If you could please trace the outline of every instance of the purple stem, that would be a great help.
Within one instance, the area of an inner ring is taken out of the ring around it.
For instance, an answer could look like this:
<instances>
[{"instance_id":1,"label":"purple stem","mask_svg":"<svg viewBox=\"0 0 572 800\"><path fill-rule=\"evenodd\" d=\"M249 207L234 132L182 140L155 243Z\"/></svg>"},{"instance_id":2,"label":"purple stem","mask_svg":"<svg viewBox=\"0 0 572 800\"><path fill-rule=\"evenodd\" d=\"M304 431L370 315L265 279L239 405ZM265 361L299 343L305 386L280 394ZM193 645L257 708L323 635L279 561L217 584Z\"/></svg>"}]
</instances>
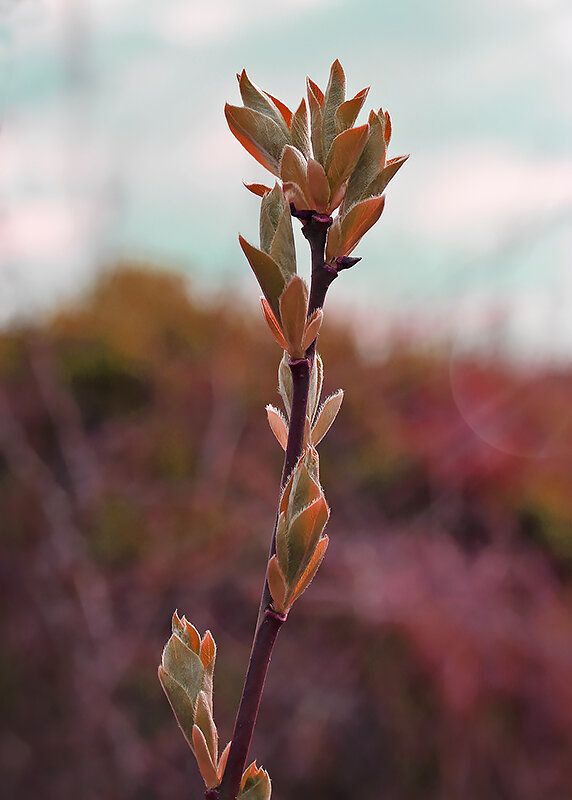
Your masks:
<instances>
[{"instance_id":1,"label":"purple stem","mask_svg":"<svg viewBox=\"0 0 572 800\"><path fill-rule=\"evenodd\" d=\"M272 600L267 580L265 580L258 620L251 651L250 659L234 729L233 736L223 780L219 788L206 791L204 800L236 800L247 758L270 660L278 633L287 617L276 613L271 607ZM302 452L311 372L315 350L315 341L308 349L304 358L290 361L293 385L293 391L288 438L281 484L282 490ZM312 263L312 278L309 299L308 316L323 306L328 288L337 275L337 269L325 263L325 249L328 229L332 223L331 217L313 212L302 212L300 216L303 222L302 232L310 244ZM269 556L269 560L275 552L276 524L275 524Z\"/></svg>"}]
</instances>

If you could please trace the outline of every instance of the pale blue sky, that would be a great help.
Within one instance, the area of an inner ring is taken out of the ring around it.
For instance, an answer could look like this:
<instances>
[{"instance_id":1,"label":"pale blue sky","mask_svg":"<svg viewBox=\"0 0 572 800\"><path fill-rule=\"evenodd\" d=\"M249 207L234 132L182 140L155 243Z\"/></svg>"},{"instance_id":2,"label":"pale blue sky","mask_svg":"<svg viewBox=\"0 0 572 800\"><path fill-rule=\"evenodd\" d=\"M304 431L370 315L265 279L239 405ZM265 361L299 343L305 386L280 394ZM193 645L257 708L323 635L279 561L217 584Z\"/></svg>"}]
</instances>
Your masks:
<instances>
[{"instance_id":1,"label":"pale blue sky","mask_svg":"<svg viewBox=\"0 0 572 800\"><path fill-rule=\"evenodd\" d=\"M368 106L389 108L395 125L391 155L413 154L389 188L386 212L357 250L364 262L340 278L331 299L340 313L355 306L368 313L374 337L390 323L450 336L461 344L466 338L514 347L533 356L547 352L572 356L572 272L570 260L572 233L572 7L568 0L484 0L480 2L407 0L291 0L286 4L251 0L31 0L0 0L3 127L0 137L0 243L4 252L0 318L10 320L17 309L34 308L83 286L101 263L123 256L140 257L185 270L202 286L216 287L228 281L255 304L259 293L237 244L238 231L256 243L258 203L240 183L267 177L227 131L222 111L225 101L239 102L234 74L245 66L254 81L293 106L301 99L307 73L324 86L332 60L341 58L352 93L371 84Z\"/></svg>"}]
</instances>

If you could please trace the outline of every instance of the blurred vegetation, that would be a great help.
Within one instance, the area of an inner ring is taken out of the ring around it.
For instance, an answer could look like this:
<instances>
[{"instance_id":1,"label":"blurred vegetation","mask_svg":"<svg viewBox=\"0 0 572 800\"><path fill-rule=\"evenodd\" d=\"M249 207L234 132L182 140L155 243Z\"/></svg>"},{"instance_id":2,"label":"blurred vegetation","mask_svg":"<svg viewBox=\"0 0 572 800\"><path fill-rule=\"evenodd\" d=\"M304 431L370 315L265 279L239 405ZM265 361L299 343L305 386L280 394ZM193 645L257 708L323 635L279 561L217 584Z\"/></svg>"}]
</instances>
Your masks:
<instances>
[{"instance_id":1,"label":"blurred vegetation","mask_svg":"<svg viewBox=\"0 0 572 800\"><path fill-rule=\"evenodd\" d=\"M201 782L156 679L156 668L175 607L201 629L212 628L219 647L215 689L217 723L230 736L250 644L277 495L281 454L265 421L264 404L277 401L276 370L280 353L259 320L240 315L229 301L204 305L194 299L180 277L127 265L102 279L92 293L45 324L0 332L0 625L0 763L3 799L156 800L202 796ZM453 379L447 353L395 345L377 362L363 356L352 332L328 320L320 340L328 392L343 386L346 396L339 420L321 446L322 479L333 514L327 530L332 542L318 579L296 607L274 655L252 753L271 772L277 800L353 800L357 784L361 800L569 800L572 795L572 500L571 370L545 367L532 376L500 363L457 358ZM493 406L477 436L475 414L494 396L513 398L508 413L495 417Z\"/></svg>"}]
</instances>

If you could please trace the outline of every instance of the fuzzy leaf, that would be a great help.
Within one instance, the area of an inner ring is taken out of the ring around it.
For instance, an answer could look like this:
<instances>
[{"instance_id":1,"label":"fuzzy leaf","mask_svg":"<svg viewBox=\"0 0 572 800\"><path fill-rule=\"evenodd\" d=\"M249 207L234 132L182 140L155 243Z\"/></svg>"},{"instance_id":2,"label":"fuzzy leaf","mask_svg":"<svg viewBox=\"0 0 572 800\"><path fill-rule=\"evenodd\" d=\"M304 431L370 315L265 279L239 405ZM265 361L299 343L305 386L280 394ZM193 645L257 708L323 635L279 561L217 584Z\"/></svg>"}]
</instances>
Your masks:
<instances>
[{"instance_id":1,"label":"fuzzy leaf","mask_svg":"<svg viewBox=\"0 0 572 800\"><path fill-rule=\"evenodd\" d=\"M367 188L365 195L381 195L385 190L387 185L401 167L408 159L409 155L404 156L391 159L387 162L385 166Z\"/></svg>"},{"instance_id":2,"label":"fuzzy leaf","mask_svg":"<svg viewBox=\"0 0 572 800\"><path fill-rule=\"evenodd\" d=\"M305 158L309 158L311 154L309 125L308 122L308 115L306 102L303 98L292 119L291 130L291 139L292 145L298 149Z\"/></svg>"},{"instance_id":3,"label":"fuzzy leaf","mask_svg":"<svg viewBox=\"0 0 572 800\"><path fill-rule=\"evenodd\" d=\"M221 755L218 764L217 769L217 773L218 783L220 784L223 778L229 753L230 752L231 742L228 742Z\"/></svg>"},{"instance_id":4,"label":"fuzzy leaf","mask_svg":"<svg viewBox=\"0 0 572 800\"><path fill-rule=\"evenodd\" d=\"M288 570L286 576L289 583L299 578L306 568L313 554L315 548L329 517L329 510L323 495L293 518L288 528L287 536L288 546Z\"/></svg>"},{"instance_id":5,"label":"fuzzy leaf","mask_svg":"<svg viewBox=\"0 0 572 800\"><path fill-rule=\"evenodd\" d=\"M243 181L243 185L251 192L259 197L263 197L271 191L271 187L269 187L263 184L255 183L247 183Z\"/></svg>"},{"instance_id":6,"label":"fuzzy leaf","mask_svg":"<svg viewBox=\"0 0 572 800\"><path fill-rule=\"evenodd\" d=\"M211 633L207 630L204 635L201 644L200 655L203 666L207 668L216 655L216 645Z\"/></svg>"},{"instance_id":7,"label":"fuzzy leaf","mask_svg":"<svg viewBox=\"0 0 572 800\"><path fill-rule=\"evenodd\" d=\"M320 330L323 319L323 313L322 309L317 309L307 322L302 341L302 350L305 352L315 340Z\"/></svg>"},{"instance_id":8,"label":"fuzzy leaf","mask_svg":"<svg viewBox=\"0 0 572 800\"><path fill-rule=\"evenodd\" d=\"M278 322L280 322L279 299L285 285L285 279L278 265L271 256L248 243L242 236L239 236L240 245L254 272L264 295L268 302Z\"/></svg>"},{"instance_id":9,"label":"fuzzy leaf","mask_svg":"<svg viewBox=\"0 0 572 800\"><path fill-rule=\"evenodd\" d=\"M279 565L283 573L286 574L288 567L288 552L287 531L288 527L285 513L280 513L277 524L276 541L276 553Z\"/></svg>"},{"instance_id":10,"label":"fuzzy leaf","mask_svg":"<svg viewBox=\"0 0 572 800\"><path fill-rule=\"evenodd\" d=\"M379 172L385 161L386 146L384 138L385 119L372 111L369 118L370 131L365 146L349 180L344 204L344 208L348 209L357 202L367 196L366 189Z\"/></svg>"},{"instance_id":11,"label":"fuzzy leaf","mask_svg":"<svg viewBox=\"0 0 572 800\"><path fill-rule=\"evenodd\" d=\"M372 197L355 204L342 219L340 224L341 230L336 250L332 251L333 244L328 237L326 252L327 261L333 258L349 255L357 245L363 236L377 221L381 215L385 202L385 196L380 197Z\"/></svg>"},{"instance_id":12,"label":"fuzzy leaf","mask_svg":"<svg viewBox=\"0 0 572 800\"><path fill-rule=\"evenodd\" d=\"M202 686L204 670L200 657L184 643L177 635L173 634L168 641L164 649L162 659L162 667L188 694L192 702L196 704L196 699Z\"/></svg>"},{"instance_id":13,"label":"fuzzy leaf","mask_svg":"<svg viewBox=\"0 0 572 800\"><path fill-rule=\"evenodd\" d=\"M245 107L252 109L269 117L282 129L287 137L289 129L284 119L284 116L270 97L256 86L247 76L246 69L238 76L240 92Z\"/></svg>"},{"instance_id":14,"label":"fuzzy leaf","mask_svg":"<svg viewBox=\"0 0 572 800\"><path fill-rule=\"evenodd\" d=\"M284 350L288 350L288 344L266 298L262 297L261 299L261 303L265 319L270 330L276 341Z\"/></svg>"},{"instance_id":15,"label":"fuzzy leaf","mask_svg":"<svg viewBox=\"0 0 572 800\"><path fill-rule=\"evenodd\" d=\"M278 374L278 386L279 392L285 407L286 415L289 421L291 411L293 387L291 371L289 367L289 358L286 352L284 353L279 365Z\"/></svg>"},{"instance_id":16,"label":"fuzzy leaf","mask_svg":"<svg viewBox=\"0 0 572 800\"><path fill-rule=\"evenodd\" d=\"M281 127L268 116L249 108L233 106L226 104L225 111L227 122L233 134L251 155L263 166L275 175L279 174L279 164L283 148L288 144L287 136Z\"/></svg>"},{"instance_id":17,"label":"fuzzy leaf","mask_svg":"<svg viewBox=\"0 0 572 800\"><path fill-rule=\"evenodd\" d=\"M287 205L281 192L283 203L283 210L277 227L269 254L270 254L279 267L286 282L296 274L296 260L294 236L290 209Z\"/></svg>"},{"instance_id":18,"label":"fuzzy leaf","mask_svg":"<svg viewBox=\"0 0 572 800\"><path fill-rule=\"evenodd\" d=\"M287 610L284 604L287 589L285 579L280 568L276 554L269 560L267 575L268 584L273 601L274 610L283 615Z\"/></svg>"},{"instance_id":19,"label":"fuzzy leaf","mask_svg":"<svg viewBox=\"0 0 572 800\"><path fill-rule=\"evenodd\" d=\"M336 130L336 134L343 132L353 126L369 92L369 87L364 89L352 98L340 104L335 116Z\"/></svg>"},{"instance_id":20,"label":"fuzzy leaf","mask_svg":"<svg viewBox=\"0 0 572 800\"><path fill-rule=\"evenodd\" d=\"M308 78L308 99L310 115L311 139L313 154L315 159L324 164L325 155L323 137L323 131L322 112L320 103L313 90L314 84Z\"/></svg>"},{"instance_id":21,"label":"fuzzy leaf","mask_svg":"<svg viewBox=\"0 0 572 800\"><path fill-rule=\"evenodd\" d=\"M385 142L388 147L391 137L392 131L392 124L390 115L389 111L385 111ZM381 109L380 112L381 114Z\"/></svg>"},{"instance_id":22,"label":"fuzzy leaf","mask_svg":"<svg viewBox=\"0 0 572 800\"><path fill-rule=\"evenodd\" d=\"M330 196L330 187L327 176L324 169L320 163L311 157L307 163L307 183L310 196L313 202L311 206L321 213L327 213Z\"/></svg>"},{"instance_id":23,"label":"fuzzy leaf","mask_svg":"<svg viewBox=\"0 0 572 800\"><path fill-rule=\"evenodd\" d=\"M213 764L216 764L218 760L218 733L213 718L211 708L205 693L201 691L198 696L195 719L195 723L201 730L204 736Z\"/></svg>"},{"instance_id":24,"label":"fuzzy leaf","mask_svg":"<svg viewBox=\"0 0 572 800\"><path fill-rule=\"evenodd\" d=\"M308 291L306 284L299 276L294 276L283 291L279 301L282 329L289 344L288 351L293 359L303 358L302 342L305 326L307 313Z\"/></svg>"},{"instance_id":25,"label":"fuzzy leaf","mask_svg":"<svg viewBox=\"0 0 572 800\"><path fill-rule=\"evenodd\" d=\"M284 195L289 203L293 204L295 209L299 211L304 210L312 210L312 203L298 184L291 182L285 182L283 186Z\"/></svg>"},{"instance_id":26,"label":"fuzzy leaf","mask_svg":"<svg viewBox=\"0 0 572 800\"><path fill-rule=\"evenodd\" d=\"M308 408L307 413L310 421L313 421L317 410L321 394L323 381L323 362L320 355L316 352L310 380L310 385L308 401Z\"/></svg>"},{"instance_id":27,"label":"fuzzy leaf","mask_svg":"<svg viewBox=\"0 0 572 800\"><path fill-rule=\"evenodd\" d=\"M285 205L284 198L280 187L277 182L270 192L263 197L260 208L259 234L260 236L260 247L265 253L270 254L272 245Z\"/></svg>"},{"instance_id":28,"label":"fuzzy leaf","mask_svg":"<svg viewBox=\"0 0 572 800\"><path fill-rule=\"evenodd\" d=\"M298 513L319 498L322 494L322 490L320 484L311 476L305 463L305 459L301 459L295 469L290 491L288 497L288 504L286 512L289 520L293 519Z\"/></svg>"},{"instance_id":29,"label":"fuzzy leaf","mask_svg":"<svg viewBox=\"0 0 572 800\"><path fill-rule=\"evenodd\" d=\"M344 394L341 389L328 397L322 405L318 413L316 421L312 429L312 433L311 437L313 446L317 446L326 434L333 423L340 409Z\"/></svg>"},{"instance_id":30,"label":"fuzzy leaf","mask_svg":"<svg viewBox=\"0 0 572 800\"><path fill-rule=\"evenodd\" d=\"M166 672L162 666L158 667L158 676L166 696L172 709L178 724L190 747L192 747L192 731L194 723L195 713L195 706L190 697L180 684Z\"/></svg>"},{"instance_id":31,"label":"fuzzy leaf","mask_svg":"<svg viewBox=\"0 0 572 800\"><path fill-rule=\"evenodd\" d=\"M272 431L283 450L286 450L288 437L288 429L286 421L280 411L271 405L267 405L266 409L269 425Z\"/></svg>"},{"instance_id":32,"label":"fuzzy leaf","mask_svg":"<svg viewBox=\"0 0 572 800\"><path fill-rule=\"evenodd\" d=\"M270 800L271 794L271 782L268 774L264 769L256 767L256 762L253 762L245 771L242 778L241 785L237 800Z\"/></svg>"},{"instance_id":33,"label":"fuzzy leaf","mask_svg":"<svg viewBox=\"0 0 572 800\"><path fill-rule=\"evenodd\" d=\"M336 136L329 151L326 163L326 169L332 195L336 193L339 188L350 175L355 167L364 148L369 132L369 124L361 126L344 131Z\"/></svg>"},{"instance_id":34,"label":"fuzzy leaf","mask_svg":"<svg viewBox=\"0 0 572 800\"><path fill-rule=\"evenodd\" d=\"M307 588L315 576L325 555L329 541L328 535L324 535L318 542L315 550L304 572L296 585L294 590L288 599L288 605L291 606Z\"/></svg>"},{"instance_id":35,"label":"fuzzy leaf","mask_svg":"<svg viewBox=\"0 0 572 800\"><path fill-rule=\"evenodd\" d=\"M292 111L280 100L264 90L264 93L274 104L280 112L289 131L291 126L293 115Z\"/></svg>"},{"instance_id":36,"label":"fuzzy leaf","mask_svg":"<svg viewBox=\"0 0 572 800\"><path fill-rule=\"evenodd\" d=\"M307 168L307 160L297 148L288 145L284 148L280 165L280 177L284 184L291 182L297 184L307 199L308 207L310 207L311 199L308 191Z\"/></svg>"},{"instance_id":37,"label":"fuzzy leaf","mask_svg":"<svg viewBox=\"0 0 572 800\"><path fill-rule=\"evenodd\" d=\"M339 214L334 220L328 231L326 249L326 261L330 263L340 254L342 247L341 217Z\"/></svg>"},{"instance_id":38,"label":"fuzzy leaf","mask_svg":"<svg viewBox=\"0 0 572 800\"><path fill-rule=\"evenodd\" d=\"M335 60L331 68L328 84L325 93L322 108L323 126L324 148L327 153L336 135L336 114L340 105L346 100L346 82L345 75L339 60Z\"/></svg>"},{"instance_id":39,"label":"fuzzy leaf","mask_svg":"<svg viewBox=\"0 0 572 800\"><path fill-rule=\"evenodd\" d=\"M172 620L172 631L189 647L198 655L200 652L200 636L197 630L183 615L181 620L178 616L177 611L175 611Z\"/></svg>"},{"instance_id":40,"label":"fuzzy leaf","mask_svg":"<svg viewBox=\"0 0 572 800\"><path fill-rule=\"evenodd\" d=\"M198 725L194 725L192 732L193 749L199 769L207 788L215 788L218 784L218 778L217 771L206 742L204 735Z\"/></svg>"}]
</instances>

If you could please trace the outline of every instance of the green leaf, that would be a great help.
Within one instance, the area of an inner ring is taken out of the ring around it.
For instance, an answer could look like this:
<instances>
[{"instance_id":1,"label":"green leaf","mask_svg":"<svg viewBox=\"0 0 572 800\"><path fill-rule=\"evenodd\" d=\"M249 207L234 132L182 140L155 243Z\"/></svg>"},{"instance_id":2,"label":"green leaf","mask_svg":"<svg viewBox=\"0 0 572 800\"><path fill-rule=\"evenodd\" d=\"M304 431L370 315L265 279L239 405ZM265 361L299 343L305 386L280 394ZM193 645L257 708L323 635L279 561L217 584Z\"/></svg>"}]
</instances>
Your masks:
<instances>
[{"instance_id":1,"label":"green leaf","mask_svg":"<svg viewBox=\"0 0 572 800\"><path fill-rule=\"evenodd\" d=\"M330 539L326 535L318 541L316 548L307 566L291 594L284 599L290 607L306 589L313 579L324 557Z\"/></svg>"},{"instance_id":2,"label":"green leaf","mask_svg":"<svg viewBox=\"0 0 572 800\"><path fill-rule=\"evenodd\" d=\"M291 412L293 385L291 371L289 367L289 357L287 353L284 353L279 365L278 374L278 386L280 395L284 404L287 418L289 420Z\"/></svg>"},{"instance_id":3,"label":"green leaf","mask_svg":"<svg viewBox=\"0 0 572 800\"><path fill-rule=\"evenodd\" d=\"M289 130L282 114L277 107L268 97L265 93L261 90L249 79L245 69L238 77L240 91L243 102L245 106L269 117L281 128L286 136L289 136Z\"/></svg>"},{"instance_id":4,"label":"green leaf","mask_svg":"<svg viewBox=\"0 0 572 800\"><path fill-rule=\"evenodd\" d=\"M323 128L324 148L327 153L337 133L336 128L336 114L341 104L345 101L346 95L346 82L344 72L338 59L335 60L331 68L328 84L325 93L322 108Z\"/></svg>"},{"instance_id":5,"label":"green leaf","mask_svg":"<svg viewBox=\"0 0 572 800\"><path fill-rule=\"evenodd\" d=\"M386 146L384 136L385 119L372 111L369 118L370 131L365 146L349 180L343 207L346 211L353 205L367 196L366 189L379 172L385 161Z\"/></svg>"},{"instance_id":6,"label":"green leaf","mask_svg":"<svg viewBox=\"0 0 572 800\"><path fill-rule=\"evenodd\" d=\"M195 707L190 697L182 686L173 678L168 674L162 666L159 666L158 671L159 679L172 709L178 724L186 739L188 744L192 749L192 731L194 723Z\"/></svg>"},{"instance_id":7,"label":"green leaf","mask_svg":"<svg viewBox=\"0 0 572 800\"><path fill-rule=\"evenodd\" d=\"M271 307L276 318L280 323L279 298L285 286L285 280L279 266L272 257L250 244L241 236L239 236L239 241L243 251L249 262L256 276L263 293Z\"/></svg>"},{"instance_id":8,"label":"green leaf","mask_svg":"<svg viewBox=\"0 0 572 800\"><path fill-rule=\"evenodd\" d=\"M270 255L279 266L286 284L296 273L296 257L294 236L290 208L283 201L283 209L274 237L270 251Z\"/></svg>"},{"instance_id":9,"label":"green leaf","mask_svg":"<svg viewBox=\"0 0 572 800\"><path fill-rule=\"evenodd\" d=\"M164 649L162 659L162 665L165 671L182 686L194 704L202 686L204 670L200 657L188 647L183 642L177 635L172 634Z\"/></svg>"},{"instance_id":10,"label":"green leaf","mask_svg":"<svg viewBox=\"0 0 572 800\"><path fill-rule=\"evenodd\" d=\"M364 148L369 132L369 125L367 124L356 128L352 128L339 134L334 139L328 154L326 165L326 169L332 197L337 192L339 188L350 175L355 167Z\"/></svg>"},{"instance_id":11,"label":"green leaf","mask_svg":"<svg viewBox=\"0 0 572 800\"><path fill-rule=\"evenodd\" d=\"M323 381L323 362L319 353L316 353L311 375L308 402L308 411L307 411L310 422L313 422L318 406L321 394Z\"/></svg>"},{"instance_id":12,"label":"green leaf","mask_svg":"<svg viewBox=\"0 0 572 800\"><path fill-rule=\"evenodd\" d=\"M293 116L290 133L292 145L298 149L305 158L309 158L311 154L310 137L307 107L305 100L303 99Z\"/></svg>"},{"instance_id":13,"label":"green leaf","mask_svg":"<svg viewBox=\"0 0 572 800\"><path fill-rule=\"evenodd\" d=\"M270 192L263 197L261 202L260 211L259 231L260 239L260 247L266 253L270 254L272 244L285 204L281 188L277 182Z\"/></svg>"},{"instance_id":14,"label":"green leaf","mask_svg":"<svg viewBox=\"0 0 572 800\"><path fill-rule=\"evenodd\" d=\"M269 776L265 770L257 768L255 762L245 770L237 800L270 800L271 794L271 784Z\"/></svg>"},{"instance_id":15,"label":"green leaf","mask_svg":"<svg viewBox=\"0 0 572 800\"><path fill-rule=\"evenodd\" d=\"M204 692L202 691L198 694L195 719L195 723L201 730L203 734L213 762L215 765L218 760L218 736L216 727L213 719L212 712L209 701Z\"/></svg>"},{"instance_id":16,"label":"green leaf","mask_svg":"<svg viewBox=\"0 0 572 800\"><path fill-rule=\"evenodd\" d=\"M340 409L344 394L341 389L331 395L325 400L320 409L313 427L311 437L312 443L315 447L321 441L333 423Z\"/></svg>"},{"instance_id":17,"label":"green leaf","mask_svg":"<svg viewBox=\"0 0 572 800\"><path fill-rule=\"evenodd\" d=\"M268 116L249 108L227 105L225 107L225 116L232 132L245 148L257 161L274 174L278 175L281 155L284 148L288 143L288 138L281 127Z\"/></svg>"},{"instance_id":18,"label":"green leaf","mask_svg":"<svg viewBox=\"0 0 572 800\"><path fill-rule=\"evenodd\" d=\"M329 517L329 510L325 499L322 494L317 500L305 508L291 520L287 531L288 551L288 568L286 576L289 584L297 581L308 565L314 552L315 548Z\"/></svg>"}]
</instances>

